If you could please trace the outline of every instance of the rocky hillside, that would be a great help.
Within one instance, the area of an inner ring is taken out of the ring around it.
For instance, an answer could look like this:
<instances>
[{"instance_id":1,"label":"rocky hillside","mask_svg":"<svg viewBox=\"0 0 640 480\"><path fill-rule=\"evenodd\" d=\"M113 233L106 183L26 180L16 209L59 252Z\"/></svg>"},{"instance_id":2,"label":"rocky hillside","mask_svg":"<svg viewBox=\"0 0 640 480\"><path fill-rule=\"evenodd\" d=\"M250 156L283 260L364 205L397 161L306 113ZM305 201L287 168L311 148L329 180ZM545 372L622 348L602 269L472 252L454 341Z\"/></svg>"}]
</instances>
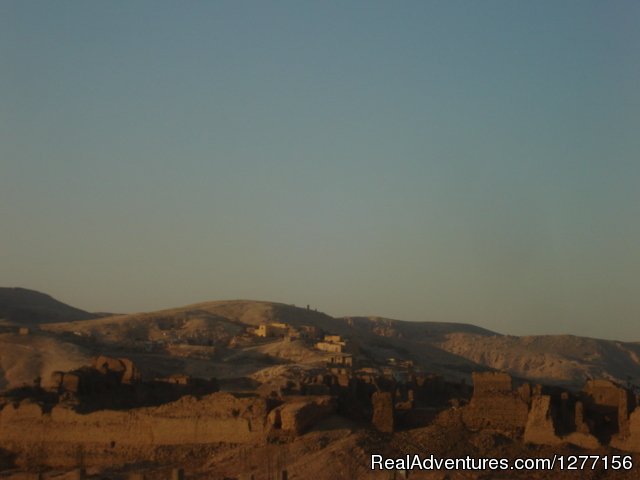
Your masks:
<instances>
[{"instance_id":1,"label":"rocky hillside","mask_svg":"<svg viewBox=\"0 0 640 480\"><path fill-rule=\"evenodd\" d=\"M487 368L506 371L514 376L545 384L554 384L580 388L588 378L608 378L623 384L640 385L640 343L615 341L568 335L518 336L503 335L472 325L464 324L429 322L411 322L374 317L352 317L344 319L357 330L373 332L377 335L404 341L406 345L416 344L431 348L437 348Z\"/></svg>"},{"instance_id":2,"label":"rocky hillside","mask_svg":"<svg viewBox=\"0 0 640 480\"><path fill-rule=\"evenodd\" d=\"M473 370L496 369L533 382L579 387L589 378L608 378L624 384L640 384L640 344L596 339L568 335L519 337L502 335L470 324L431 322L412 322L376 317L355 317L335 318L321 312L280 303L244 300L206 302L162 311L92 318L92 314L67 306L43 294L22 289L1 289L0 296L4 316L13 320L25 318L40 322L41 331L16 341L16 335L0 337L0 349L3 353L0 368L0 385L30 380L41 371L50 349L57 363L75 364L88 357L89 353L112 351L132 358L151 374L180 372L224 378L246 377L263 380L267 377L323 365L322 356L310 343L285 341L273 338L260 340L246 334L247 328L267 322L283 322L293 326L312 325L329 333L342 335L357 343L363 356L381 365L390 358L412 361L420 369L455 379L468 378ZM171 345L159 351L144 351L148 344ZM54 319L65 319L57 323L52 323Z\"/></svg>"},{"instance_id":3,"label":"rocky hillside","mask_svg":"<svg viewBox=\"0 0 640 480\"><path fill-rule=\"evenodd\" d=\"M16 387L24 385L33 385L37 378L43 379L45 384L52 372L57 370L64 371L71 370L90 363L91 354L88 349L76 344L41 335L29 335L29 336L6 333L0 335L0 390L10 387Z\"/></svg>"},{"instance_id":4,"label":"rocky hillside","mask_svg":"<svg viewBox=\"0 0 640 480\"><path fill-rule=\"evenodd\" d=\"M623 384L640 385L640 343L622 342L567 335L527 336L522 337L497 335L489 336L464 333L452 333L436 344L445 350L491 368L507 371L513 375L529 379L534 382L563 385L571 387L581 387L589 378L608 378Z\"/></svg>"},{"instance_id":5,"label":"rocky hillside","mask_svg":"<svg viewBox=\"0 0 640 480\"><path fill-rule=\"evenodd\" d=\"M8 322L23 324L37 324L57 322L73 321L96 318L96 315L70 306L58 301L46 294L35 291L22 288L12 288L0 287L0 318Z\"/></svg>"}]
</instances>

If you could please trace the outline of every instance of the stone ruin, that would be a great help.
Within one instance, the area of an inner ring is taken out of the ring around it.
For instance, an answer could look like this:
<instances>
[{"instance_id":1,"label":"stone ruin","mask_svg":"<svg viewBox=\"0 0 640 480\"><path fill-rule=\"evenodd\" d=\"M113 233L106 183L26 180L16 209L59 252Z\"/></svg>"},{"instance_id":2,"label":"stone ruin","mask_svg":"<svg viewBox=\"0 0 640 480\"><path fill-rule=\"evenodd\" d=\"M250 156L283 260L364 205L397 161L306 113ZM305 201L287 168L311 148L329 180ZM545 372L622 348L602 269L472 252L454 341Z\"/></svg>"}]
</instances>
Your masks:
<instances>
[{"instance_id":1,"label":"stone ruin","mask_svg":"<svg viewBox=\"0 0 640 480\"><path fill-rule=\"evenodd\" d=\"M98 393L114 388L120 385L132 385L140 381L140 374L131 360L124 358L113 358L100 355L95 358L92 365L68 372L56 371L52 373L49 384L51 389L61 394L81 395L85 394Z\"/></svg>"},{"instance_id":2,"label":"stone ruin","mask_svg":"<svg viewBox=\"0 0 640 480\"><path fill-rule=\"evenodd\" d=\"M302 397L288 398L286 402L272 409L269 413L267 418L267 422L271 429L270 434L270 438L285 436L299 436L320 420L336 411L337 405L335 399L330 396L322 396L306 397Z\"/></svg>"},{"instance_id":3,"label":"stone ruin","mask_svg":"<svg viewBox=\"0 0 640 480\"><path fill-rule=\"evenodd\" d=\"M385 375L372 368L364 368L359 370L339 371L333 369L314 375L309 375L296 382L291 381L279 391L279 397L283 399L288 396L313 395L331 396L336 399L337 413L357 422L370 422L374 428L386 432L394 431L398 427L406 428L423 426L429 423L439 411L449 406L454 399L457 404L466 403L469 393L465 384L448 382L436 375L410 374L406 380L398 380L393 376Z\"/></svg>"},{"instance_id":4,"label":"stone ruin","mask_svg":"<svg viewBox=\"0 0 640 480\"><path fill-rule=\"evenodd\" d=\"M98 410L83 414L65 403L60 403L47 410L35 402L25 400L18 404L8 403L0 407L0 453L4 449L15 454L17 467L32 468L42 465L68 468L77 465L77 452L80 447L87 458L91 458L92 466L106 466L135 462L143 458L153 458L159 450L164 455L170 455L170 447L187 444L192 452L206 452L212 444L225 443L256 445L265 442L280 442L302 434L337 410L336 398L329 396L306 396L287 398L284 402L255 395L218 392L200 398L185 396L176 401L153 407L141 407L124 410ZM175 458L181 458L179 448ZM34 457L34 451L39 453L38 459Z\"/></svg>"},{"instance_id":5,"label":"stone ruin","mask_svg":"<svg viewBox=\"0 0 640 480\"><path fill-rule=\"evenodd\" d=\"M472 374L474 389L470 404L464 408L462 418L467 427L478 430L489 428L516 434L522 433L526 425L529 411L529 403L530 389L523 387L517 390L513 389L511 376L506 373L498 372L476 372Z\"/></svg>"},{"instance_id":6,"label":"stone ruin","mask_svg":"<svg viewBox=\"0 0 640 480\"><path fill-rule=\"evenodd\" d=\"M605 443L628 449L640 449L640 415L636 410L636 398L630 391L606 380L591 380L579 394L522 383L516 388L510 375L503 372L477 372L473 374L473 394L467 404L465 383L456 385L436 376L410 374L408 381L398 381L391 377L364 371L326 372L308 376L296 382L291 381L272 396L279 404L272 408L266 421L274 436L298 436L321 418L335 412L357 421L369 421L373 427L382 432L392 433L397 427L412 427L425 425L434 418L435 413L450 405L460 407L460 417L467 428L474 430L488 429L502 432L514 438L522 438L529 443L553 445L561 443L570 443L586 448L595 448ZM140 381L132 364L116 359L98 358L93 367L103 375L110 375L116 372L120 381ZM174 375L155 381L181 387L193 386L196 382L185 375ZM83 385L74 381L72 375L65 384L66 374L60 379L60 386L71 385L70 390Z\"/></svg>"},{"instance_id":7,"label":"stone ruin","mask_svg":"<svg viewBox=\"0 0 640 480\"><path fill-rule=\"evenodd\" d=\"M434 375L410 374L406 380L383 375L372 368L337 374L324 370L295 381L291 381L275 395L267 397L221 394L205 395L202 400L190 396L170 398L170 403L155 408L137 404L132 411L90 411L85 414L62 401L48 410L33 402L6 405L0 414L0 426L7 441L23 443L26 451L30 441L41 441L43 431L54 431L49 448L86 441L97 451L109 451L104 460L136 455L136 449L143 451L179 442L198 445L219 441L247 442L266 441L283 441L304 433L328 416L337 413L360 422L368 422L380 432L391 433L399 428L425 426L441 411L452 412L470 430L494 430L528 443L544 445L572 444L585 448L597 448L603 444L627 451L640 451L640 409L632 392L608 380L589 380L581 392L574 393L554 388L516 384L509 374L502 372L477 372L473 374L473 395L465 383L452 383ZM134 364L128 360L100 356L90 366L71 372L56 372L52 388L61 395L89 396L108 391L128 395L137 401L147 395L157 399L159 392L194 392L197 381L185 375L174 375L144 383Z\"/></svg>"},{"instance_id":8,"label":"stone ruin","mask_svg":"<svg viewBox=\"0 0 640 480\"><path fill-rule=\"evenodd\" d=\"M377 430L386 433L392 433L395 427L394 414L394 402L392 393L379 391L372 394L373 413L372 424Z\"/></svg>"},{"instance_id":9,"label":"stone ruin","mask_svg":"<svg viewBox=\"0 0 640 480\"><path fill-rule=\"evenodd\" d=\"M176 400L185 395L206 395L220 390L215 379L200 379L180 374L172 375L165 378L157 378L151 381L143 381L139 371L131 360L124 358L114 358L101 355L93 359L92 365L67 372L56 371L51 374L48 391L56 395L53 404L61 402L74 405L77 410L86 412L108 408L118 409L161 404Z\"/></svg>"},{"instance_id":10,"label":"stone ruin","mask_svg":"<svg viewBox=\"0 0 640 480\"><path fill-rule=\"evenodd\" d=\"M608 380L589 380L581 392L574 393L555 388L537 386L533 389L526 383L514 389L511 376L503 372L473 373L474 389L470 403L462 409L462 420L467 427L473 429L490 429L499 431L533 444L552 445L567 443L590 450L606 444L625 451L640 451L640 410L633 392Z\"/></svg>"},{"instance_id":11,"label":"stone ruin","mask_svg":"<svg viewBox=\"0 0 640 480\"><path fill-rule=\"evenodd\" d=\"M593 423L592 427L596 435L609 437L616 433L623 437L629 436L630 432L629 415L636 405L635 398L632 392L608 380L589 380L583 390L583 401L586 414Z\"/></svg>"}]
</instances>

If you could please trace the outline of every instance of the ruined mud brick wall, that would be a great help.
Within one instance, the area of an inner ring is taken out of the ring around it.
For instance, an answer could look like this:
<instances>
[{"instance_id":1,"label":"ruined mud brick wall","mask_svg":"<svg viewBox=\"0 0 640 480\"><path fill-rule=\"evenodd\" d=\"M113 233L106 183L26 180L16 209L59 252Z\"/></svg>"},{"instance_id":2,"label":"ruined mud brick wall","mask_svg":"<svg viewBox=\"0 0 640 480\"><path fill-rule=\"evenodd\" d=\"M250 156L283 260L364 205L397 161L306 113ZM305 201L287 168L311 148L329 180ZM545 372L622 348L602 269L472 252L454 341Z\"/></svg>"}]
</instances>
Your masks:
<instances>
[{"instance_id":1,"label":"ruined mud brick wall","mask_svg":"<svg viewBox=\"0 0 640 480\"><path fill-rule=\"evenodd\" d=\"M636 399L631 391L616 384L608 380L589 380L583 390L585 411L587 416L593 416L596 420L603 415L607 417L616 416L614 427L618 436L625 437L630 435L630 423L629 415L636 407ZM594 426L597 430L598 425Z\"/></svg>"},{"instance_id":2,"label":"ruined mud brick wall","mask_svg":"<svg viewBox=\"0 0 640 480\"><path fill-rule=\"evenodd\" d=\"M113 358L101 355L95 358L93 362L93 367L97 370L104 374L111 372L119 374L119 380L123 383L128 384L138 382L141 378L140 373L131 360L126 358Z\"/></svg>"},{"instance_id":3,"label":"ruined mud brick wall","mask_svg":"<svg viewBox=\"0 0 640 480\"><path fill-rule=\"evenodd\" d=\"M131 360L124 358L114 358L103 356L99 356L94 358L91 366L87 366L68 372L63 372L57 371L53 372L49 380L48 387L61 393L66 392L77 394L90 393L113 388L121 384L128 385L134 384L140 382L140 373Z\"/></svg>"},{"instance_id":4,"label":"ruined mud brick wall","mask_svg":"<svg viewBox=\"0 0 640 480\"><path fill-rule=\"evenodd\" d=\"M562 443L566 443L574 445L584 449L596 449L600 447L600 443L596 437L590 433L583 419L582 403L580 401L576 402L575 409L577 430L569 432L565 435L560 435L558 431L559 427L562 423L562 419L558 418L558 412L554 410L554 406L551 395L541 395L535 395L532 399L531 408L524 434L524 441L530 443L545 445L556 445ZM568 395L564 395L564 400L568 400ZM560 408L564 405L561 403Z\"/></svg>"},{"instance_id":5,"label":"ruined mud brick wall","mask_svg":"<svg viewBox=\"0 0 640 480\"><path fill-rule=\"evenodd\" d=\"M299 435L303 433L323 418L335 412L337 408L337 403L332 397L328 396L311 397L307 396L294 399L288 399L287 403L273 409L268 416L268 422L270 427L286 434Z\"/></svg>"},{"instance_id":6,"label":"ruined mud brick wall","mask_svg":"<svg viewBox=\"0 0 640 480\"><path fill-rule=\"evenodd\" d=\"M20 461L24 461L36 447L41 452L45 463L52 466L64 466L75 465L78 449L83 449L87 462L96 465L111 465L152 458L157 448L176 445L199 445L219 443L253 443L263 438L266 431L267 401L256 397L238 398L228 393L215 393L198 400L193 397L185 397L175 402L158 407L139 408L126 411L99 411L87 414L80 414L61 405L56 406L46 414L38 404L24 403L17 407L11 404L6 405L0 413L0 447L18 454Z\"/></svg>"},{"instance_id":7,"label":"ruined mud brick wall","mask_svg":"<svg viewBox=\"0 0 640 480\"><path fill-rule=\"evenodd\" d=\"M463 408L463 421L468 427L473 429L490 428L507 432L519 432L524 430L528 419L529 405L520 392L512 390L512 381L509 374L498 372L473 372L474 393L469 404Z\"/></svg>"},{"instance_id":8,"label":"ruined mud brick wall","mask_svg":"<svg viewBox=\"0 0 640 480\"><path fill-rule=\"evenodd\" d=\"M509 374L502 372L472 372L473 386L473 397L480 397L497 393L504 393L512 391L512 379Z\"/></svg>"},{"instance_id":9,"label":"ruined mud brick wall","mask_svg":"<svg viewBox=\"0 0 640 480\"><path fill-rule=\"evenodd\" d=\"M589 433L590 431L588 424L585 420L584 411L584 405L582 401L576 401L574 409L574 418L575 430L580 433Z\"/></svg>"},{"instance_id":10,"label":"ruined mud brick wall","mask_svg":"<svg viewBox=\"0 0 640 480\"><path fill-rule=\"evenodd\" d=\"M622 435L614 436L611 441L610 445L621 450L633 452L640 452L640 408L636 408L629 417L628 426L628 434L625 436Z\"/></svg>"},{"instance_id":11,"label":"ruined mud brick wall","mask_svg":"<svg viewBox=\"0 0 640 480\"><path fill-rule=\"evenodd\" d=\"M394 400L391 392L374 392L372 396L373 414L372 422L376 429L382 432L389 433L393 432L395 427L394 410Z\"/></svg>"},{"instance_id":12,"label":"ruined mud brick wall","mask_svg":"<svg viewBox=\"0 0 640 480\"><path fill-rule=\"evenodd\" d=\"M585 449L596 449L606 444L624 451L633 451L640 452L640 411L636 407L636 400L630 391L607 380L589 380L573 406L569 405L571 397L567 391L560 394L559 412L554 412L553 403L549 395L537 395L532 398L531 407L524 435L524 441L538 444L553 445L560 443L569 443ZM608 412L612 418L613 422L617 421L618 431L609 438L597 435L601 420L602 412Z\"/></svg>"},{"instance_id":13,"label":"ruined mud brick wall","mask_svg":"<svg viewBox=\"0 0 640 480\"><path fill-rule=\"evenodd\" d=\"M548 395L540 395L532 398L531 405L531 409L528 416L524 434L524 442L546 445L555 445L562 442L556 431L554 420L554 414L551 403L551 397Z\"/></svg>"},{"instance_id":14,"label":"ruined mud brick wall","mask_svg":"<svg viewBox=\"0 0 640 480\"><path fill-rule=\"evenodd\" d=\"M372 405L371 401L372 395L377 389L372 383L367 383L355 376L350 376L347 386L341 386L339 379L338 384L339 389L332 391L337 400L337 408L339 413L344 416L358 422L367 422L371 421L372 411Z\"/></svg>"},{"instance_id":15,"label":"ruined mud brick wall","mask_svg":"<svg viewBox=\"0 0 640 480\"><path fill-rule=\"evenodd\" d=\"M584 394L586 394L592 404L617 408L619 403L620 396L619 391L624 390L611 381L602 379L596 380L588 380L583 390Z\"/></svg>"},{"instance_id":16,"label":"ruined mud brick wall","mask_svg":"<svg viewBox=\"0 0 640 480\"><path fill-rule=\"evenodd\" d=\"M618 418L619 436L625 437L630 435L630 414L636 407L634 395L625 389L620 389L619 393L618 414Z\"/></svg>"}]
</instances>

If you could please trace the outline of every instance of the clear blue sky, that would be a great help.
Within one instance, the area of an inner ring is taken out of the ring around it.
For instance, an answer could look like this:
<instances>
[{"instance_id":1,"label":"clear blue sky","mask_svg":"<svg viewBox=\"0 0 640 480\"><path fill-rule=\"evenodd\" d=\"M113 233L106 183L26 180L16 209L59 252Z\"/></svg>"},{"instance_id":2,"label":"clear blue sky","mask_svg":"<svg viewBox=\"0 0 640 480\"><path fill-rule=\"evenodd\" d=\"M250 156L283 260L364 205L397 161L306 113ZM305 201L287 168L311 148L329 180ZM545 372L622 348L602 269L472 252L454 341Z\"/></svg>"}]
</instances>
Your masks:
<instances>
[{"instance_id":1,"label":"clear blue sky","mask_svg":"<svg viewBox=\"0 0 640 480\"><path fill-rule=\"evenodd\" d=\"M3 1L0 9L0 285L31 287L88 310L143 311L214 299L251 298L314 306L333 315L373 314L411 320L464 321L511 334L569 333L640 341L640 1L568 1L270 2L266 1L170 2Z\"/></svg>"}]
</instances>

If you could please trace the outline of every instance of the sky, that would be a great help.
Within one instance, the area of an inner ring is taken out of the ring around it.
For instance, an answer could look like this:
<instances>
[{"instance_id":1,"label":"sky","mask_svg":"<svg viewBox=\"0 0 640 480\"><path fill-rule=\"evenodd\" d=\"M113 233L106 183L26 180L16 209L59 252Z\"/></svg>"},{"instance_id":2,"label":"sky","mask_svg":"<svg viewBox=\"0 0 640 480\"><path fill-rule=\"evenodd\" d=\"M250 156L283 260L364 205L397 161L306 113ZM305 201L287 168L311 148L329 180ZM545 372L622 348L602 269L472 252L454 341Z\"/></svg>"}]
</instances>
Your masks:
<instances>
[{"instance_id":1,"label":"sky","mask_svg":"<svg viewBox=\"0 0 640 480\"><path fill-rule=\"evenodd\" d=\"M312 306L332 315L376 315L399 319L472 323L506 334L573 334L640 342L640 2L630 1L324 1L111 2L3 0L0 4L0 286L18 286L43 291L71 305L92 311L129 312L154 310L202 301L245 298Z\"/></svg>"}]
</instances>

